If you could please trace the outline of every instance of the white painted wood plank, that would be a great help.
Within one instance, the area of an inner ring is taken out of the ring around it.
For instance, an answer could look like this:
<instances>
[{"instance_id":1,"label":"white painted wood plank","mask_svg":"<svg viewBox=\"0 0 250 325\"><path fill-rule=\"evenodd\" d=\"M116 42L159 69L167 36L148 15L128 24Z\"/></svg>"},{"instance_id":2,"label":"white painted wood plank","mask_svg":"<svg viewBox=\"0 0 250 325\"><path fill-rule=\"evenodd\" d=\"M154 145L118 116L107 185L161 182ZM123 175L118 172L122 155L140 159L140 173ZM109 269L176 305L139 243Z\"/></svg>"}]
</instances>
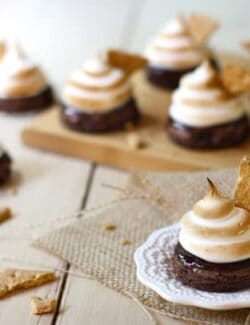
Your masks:
<instances>
[{"instance_id":1,"label":"white painted wood plank","mask_svg":"<svg viewBox=\"0 0 250 325\"><path fill-rule=\"evenodd\" d=\"M140 325L151 324L144 312L130 299L112 290L100 285L95 281L87 280L80 278L69 276L67 280L63 296L61 307L64 311L59 316L56 323L58 325L75 324L108 325L112 324L121 325L135 324ZM117 194L102 186L103 183L124 186L127 181L128 175L127 173L103 167L98 167L96 171L87 204L87 207L92 207L98 204L110 201ZM176 321L167 317L159 315L154 316L163 324L183 324L182 322ZM76 271L74 268L71 269Z\"/></svg>"},{"instance_id":2,"label":"white painted wood plank","mask_svg":"<svg viewBox=\"0 0 250 325\"><path fill-rule=\"evenodd\" d=\"M11 117L1 114L0 117L0 139L8 149L14 160L15 170L20 174L21 178L20 183L17 189L17 194L14 196L7 191L1 190L0 195L0 206L10 206L14 213L12 220L0 225L0 256L17 257L18 259L30 261L35 264L47 265L53 267L63 267L63 263L56 258L43 252L29 246L28 242L24 241L18 241L14 239L8 240L1 240L4 231L8 229L18 229L30 224L38 224L50 221L56 218L71 215L74 210L80 207L90 169L90 164L80 161L65 158L54 155L36 151L26 148L21 144L19 136L21 128L30 120L30 117ZM52 315L39 317L31 315L29 297L33 295L54 297L56 296L60 285L60 281L32 290L27 291L7 298L0 301L0 324L48 324L52 320ZM17 266L26 268L39 269L39 266L17 264L1 263L1 269L8 266ZM36 232L38 235L41 229L37 228ZM14 234L18 238L18 233Z\"/></svg>"}]
</instances>

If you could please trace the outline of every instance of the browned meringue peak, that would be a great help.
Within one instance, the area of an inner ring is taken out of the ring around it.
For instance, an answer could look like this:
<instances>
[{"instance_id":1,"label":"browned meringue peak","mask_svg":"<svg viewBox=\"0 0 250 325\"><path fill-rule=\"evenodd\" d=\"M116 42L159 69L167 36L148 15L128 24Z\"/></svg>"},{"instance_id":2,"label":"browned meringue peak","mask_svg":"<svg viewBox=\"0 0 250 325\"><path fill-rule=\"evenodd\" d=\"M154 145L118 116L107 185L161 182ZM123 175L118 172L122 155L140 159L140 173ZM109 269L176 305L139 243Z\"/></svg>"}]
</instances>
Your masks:
<instances>
[{"instance_id":1,"label":"browned meringue peak","mask_svg":"<svg viewBox=\"0 0 250 325\"><path fill-rule=\"evenodd\" d=\"M7 48L0 63L0 95L6 97L24 97L33 95L43 90L46 85L46 80L44 76L37 66L26 56L20 46L15 44L8 47Z\"/></svg>"},{"instance_id":2,"label":"browned meringue peak","mask_svg":"<svg viewBox=\"0 0 250 325\"><path fill-rule=\"evenodd\" d=\"M208 178L207 177L208 185L208 191L204 198L196 203L193 207L193 211L198 215L203 218L208 219L215 219L222 218L227 215L233 210L234 206L234 201L228 197L223 196L221 193L219 193L216 187L212 181Z\"/></svg>"},{"instance_id":3,"label":"browned meringue peak","mask_svg":"<svg viewBox=\"0 0 250 325\"><path fill-rule=\"evenodd\" d=\"M113 66L109 65L107 61L100 57L95 57L95 58L88 60L79 70L75 71L69 79L64 91L64 101L75 108L85 111L106 111L117 107L129 99L132 95L132 91L130 83L127 76L124 71Z\"/></svg>"},{"instance_id":4,"label":"browned meringue peak","mask_svg":"<svg viewBox=\"0 0 250 325\"><path fill-rule=\"evenodd\" d=\"M150 64L153 65L167 68L180 69L186 69L194 67L199 65L206 55L204 48L197 46L189 30L186 22L184 18L180 16L174 17L156 37L155 39L150 45L146 51L146 55L148 59Z\"/></svg>"},{"instance_id":5,"label":"browned meringue peak","mask_svg":"<svg viewBox=\"0 0 250 325\"><path fill-rule=\"evenodd\" d=\"M180 90L182 86L184 89L196 92L200 92L200 96L195 98L188 98L184 95L181 101L185 104L193 106L207 106L214 105L226 102L237 97L231 93L225 86L221 76L219 72L214 68L209 60L204 60L202 64L193 72L184 76L180 83Z\"/></svg>"},{"instance_id":6,"label":"browned meringue peak","mask_svg":"<svg viewBox=\"0 0 250 325\"><path fill-rule=\"evenodd\" d=\"M183 217L181 221L181 229L179 239L182 246L189 252L209 262L222 263L230 263L250 258L250 215L248 211L244 209L236 207L233 200L221 194L210 180L208 180L208 193L204 198L195 204L192 210L187 212Z\"/></svg>"}]
</instances>

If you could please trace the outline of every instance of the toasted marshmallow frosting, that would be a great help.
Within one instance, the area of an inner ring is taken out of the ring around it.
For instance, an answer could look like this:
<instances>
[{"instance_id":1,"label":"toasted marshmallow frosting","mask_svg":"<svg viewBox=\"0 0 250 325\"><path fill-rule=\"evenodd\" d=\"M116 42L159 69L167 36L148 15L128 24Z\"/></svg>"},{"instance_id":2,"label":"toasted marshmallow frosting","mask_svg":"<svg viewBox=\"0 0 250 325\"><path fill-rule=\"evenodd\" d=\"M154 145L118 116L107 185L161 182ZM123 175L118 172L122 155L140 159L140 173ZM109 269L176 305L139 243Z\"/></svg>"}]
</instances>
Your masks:
<instances>
[{"instance_id":1,"label":"toasted marshmallow frosting","mask_svg":"<svg viewBox=\"0 0 250 325\"><path fill-rule=\"evenodd\" d=\"M169 110L169 116L175 120L184 124L190 127L209 127L231 122L240 118L245 114L241 99L231 94L225 89L218 72L214 69L208 61L204 61L204 63L193 72L186 75L181 79L180 86L173 94L172 99L172 103Z\"/></svg>"},{"instance_id":2,"label":"toasted marshmallow frosting","mask_svg":"<svg viewBox=\"0 0 250 325\"><path fill-rule=\"evenodd\" d=\"M0 142L0 159L1 157L5 152L4 148Z\"/></svg>"},{"instance_id":3,"label":"toasted marshmallow frosting","mask_svg":"<svg viewBox=\"0 0 250 325\"><path fill-rule=\"evenodd\" d=\"M109 66L105 61L100 58L95 58L86 62L81 68L81 69L73 73L66 86L63 95L65 103L79 110L90 112L101 112L111 110L125 103L132 95L131 85L125 73L120 69Z\"/></svg>"},{"instance_id":4,"label":"toasted marshmallow frosting","mask_svg":"<svg viewBox=\"0 0 250 325\"><path fill-rule=\"evenodd\" d=\"M241 208L235 207L233 200L220 194L212 182L208 179L209 187L207 195L193 206L193 209L184 215L181 221L181 229L179 237L179 241L183 248L192 254L204 260L215 263L232 263L250 258L250 212Z\"/></svg>"},{"instance_id":5,"label":"toasted marshmallow frosting","mask_svg":"<svg viewBox=\"0 0 250 325\"><path fill-rule=\"evenodd\" d=\"M200 47L196 46L194 41L187 28L186 23L181 17L174 17L165 27L162 31L150 45L146 51L146 56L152 66L160 67L168 69L179 70L187 69L192 68L199 65L202 61L206 55L205 51Z\"/></svg>"},{"instance_id":6,"label":"toasted marshmallow frosting","mask_svg":"<svg viewBox=\"0 0 250 325\"><path fill-rule=\"evenodd\" d=\"M46 86L46 82L45 78L39 69L16 45L12 45L6 50L0 63L0 97L28 97L36 94L42 91Z\"/></svg>"}]
</instances>

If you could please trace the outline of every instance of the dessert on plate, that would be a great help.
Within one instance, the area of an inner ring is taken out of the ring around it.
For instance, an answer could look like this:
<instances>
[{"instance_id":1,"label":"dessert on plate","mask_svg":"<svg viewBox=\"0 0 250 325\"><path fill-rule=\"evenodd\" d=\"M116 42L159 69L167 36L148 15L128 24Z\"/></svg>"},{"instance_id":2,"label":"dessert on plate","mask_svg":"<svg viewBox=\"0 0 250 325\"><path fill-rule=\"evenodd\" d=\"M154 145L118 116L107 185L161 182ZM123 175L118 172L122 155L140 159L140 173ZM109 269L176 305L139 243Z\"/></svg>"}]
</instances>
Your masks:
<instances>
[{"instance_id":1,"label":"dessert on plate","mask_svg":"<svg viewBox=\"0 0 250 325\"><path fill-rule=\"evenodd\" d=\"M52 88L48 84L44 75L40 70L40 68L27 57L17 44L11 44L5 49L0 61L0 111L4 111L9 113L16 112L22 112L39 110L49 107L53 102Z\"/></svg>"},{"instance_id":2,"label":"dessert on plate","mask_svg":"<svg viewBox=\"0 0 250 325\"><path fill-rule=\"evenodd\" d=\"M192 15L189 20L179 16L172 19L163 29L149 46L146 51L146 56L149 62L146 69L146 74L149 81L157 86L171 90L177 88L180 78L187 73L195 69L205 58L209 57L217 65L210 52L205 46L205 43L210 35L215 30L215 23L207 25L207 18L202 17L208 27L205 31L198 25L202 23L202 19L197 16ZM198 33L193 34L193 30ZM202 31L205 33L200 33Z\"/></svg>"},{"instance_id":3,"label":"dessert on plate","mask_svg":"<svg viewBox=\"0 0 250 325\"><path fill-rule=\"evenodd\" d=\"M188 74L181 79L179 88L172 94L172 102L169 109L169 115L166 126L168 135L176 143L186 147L201 149L209 149L224 148L236 145L244 141L249 135L249 124L247 115L245 111L245 103L242 98L242 95L234 94L227 89L222 81L221 74L214 68L210 62L206 60L194 71Z\"/></svg>"},{"instance_id":4,"label":"dessert on plate","mask_svg":"<svg viewBox=\"0 0 250 325\"><path fill-rule=\"evenodd\" d=\"M215 185L208 178L208 192L205 197L196 203L191 210L184 215L181 221L181 228L179 236L179 241L175 249L174 256L174 270L177 277L182 283L200 290L212 292L231 292L240 290L250 288L250 212L243 208L236 206L234 200L219 193Z\"/></svg>"},{"instance_id":5,"label":"dessert on plate","mask_svg":"<svg viewBox=\"0 0 250 325\"><path fill-rule=\"evenodd\" d=\"M4 184L6 182L10 179L11 173L11 159L9 155L1 144L0 145L0 185Z\"/></svg>"},{"instance_id":6,"label":"dessert on plate","mask_svg":"<svg viewBox=\"0 0 250 325\"><path fill-rule=\"evenodd\" d=\"M67 126L78 131L94 133L101 132L106 132L119 129L129 123L137 123L139 116L136 103L133 95L129 77L123 70L111 65L106 58L96 57L85 62L82 67L73 73L66 84L63 95L63 101L61 105L62 119Z\"/></svg>"}]
</instances>

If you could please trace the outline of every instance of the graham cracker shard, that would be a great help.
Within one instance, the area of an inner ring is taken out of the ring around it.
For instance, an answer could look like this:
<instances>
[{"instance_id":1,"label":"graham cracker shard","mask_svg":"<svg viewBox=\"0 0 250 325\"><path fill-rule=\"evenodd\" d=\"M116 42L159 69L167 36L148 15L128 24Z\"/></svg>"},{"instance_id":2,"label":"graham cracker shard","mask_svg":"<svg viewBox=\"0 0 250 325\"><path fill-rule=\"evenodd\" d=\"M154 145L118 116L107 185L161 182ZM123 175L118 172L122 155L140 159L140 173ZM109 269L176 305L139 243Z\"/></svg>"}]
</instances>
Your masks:
<instances>
[{"instance_id":1,"label":"graham cracker shard","mask_svg":"<svg viewBox=\"0 0 250 325\"><path fill-rule=\"evenodd\" d=\"M0 208L0 223L5 221L11 217L12 213L10 208L4 207L6 208Z\"/></svg>"},{"instance_id":2,"label":"graham cracker shard","mask_svg":"<svg viewBox=\"0 0 250 325\"><path fill-rule=\"evenodd\" d=\"M234 196L235 204L236 206L247 210L250 211L250 158L249 156L245 156L241 161L239 167L238 179L237 179L235 191Z\"/></svg>"},{"instance_id":3,"label":"graham cracker shard","mask_svg":"<svg viewBox=\"0 0 250 325\"><path fill-rule=\"evenodd\" d=\"M242 47L248 51L250 51L250 40L246 41L242 41L241 43Z\"/></svg>"},{"instance_id":4,"label":"graham cracker shard","mask_svg":"<svg viewBox=\"0 0 250 325\"><path fill-rule=\"evenodd\" d=\"M129 75L136 71L136 70L141 69L147 64L147 59L141 56L136 54L132 54L122 51L114 49L110 49L107 53L107 57L108 63L112 66L122 69L125 73Z\"/></svg>"},{"instance_id":5,"label":"graham cracker shard","mask_svg":"<svg viewBox=\"0 0 250 325\"><path fill-rule=\"evenodd\" d=\"M32 312L34 315L38 315L50 313L54 312L56 307L56 299L46 299L38 297L31 297L31 304Z\"/></svg>"},{"instance_id":6,"label":"graham cracker shard","mask_svg":"<svg viewBox=\"0 0 250 325\"><path fill-rule=\"evenodd\" d=\"M18 290L27 289L37 287L56 279L54 272L38 271L34 271L19 269L8 269L0 273L0 298L2 298L9 294L14 292Z\"/></svg>"},{"instance_id":7,"label":"graham cracker shard","mask_svg":"<svg viewBox=\"0 0 250 325\"><path fill-rule=\"evenodd\" d=\"M204 15L194 13L189 16L187 20L187 24L189 28L189 30L194 40L198 46L201 46L205 44L209 38L214 32L218 27L218 22L211 18Z\"/></svg>"},{"instance_id":8,"label":"graham cracker shard","mask_svg":"<svg viewBox=\"0 0 250 325\"><path fill-rule=\"evenodd\" d=\"M233 65L229 65L223 69L222 74L221 73L223 83L226 89L231 93L237 95L245 92L250 91L250 72L246 69Z\"/></svg>"}]
</instances>

